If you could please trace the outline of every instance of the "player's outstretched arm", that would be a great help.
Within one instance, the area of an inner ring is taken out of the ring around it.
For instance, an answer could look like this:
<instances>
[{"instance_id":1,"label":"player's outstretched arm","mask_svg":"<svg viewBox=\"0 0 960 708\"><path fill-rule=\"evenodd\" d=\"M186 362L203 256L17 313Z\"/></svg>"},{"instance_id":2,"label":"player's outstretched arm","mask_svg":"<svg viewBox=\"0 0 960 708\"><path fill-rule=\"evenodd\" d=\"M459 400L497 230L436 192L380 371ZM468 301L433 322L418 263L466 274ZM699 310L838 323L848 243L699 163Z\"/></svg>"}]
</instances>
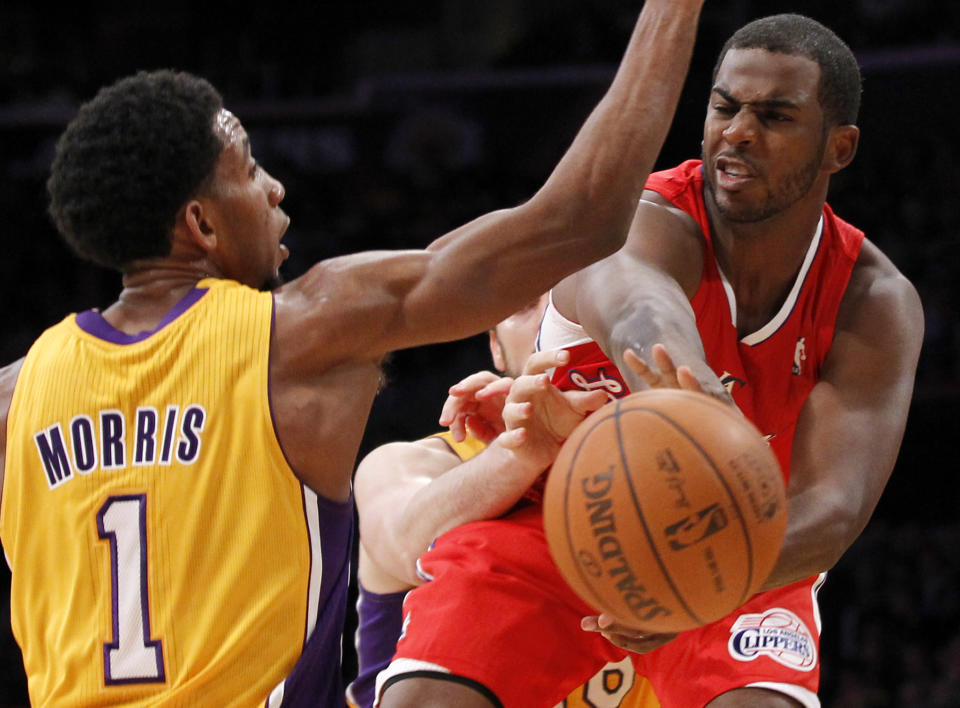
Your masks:
<instances>
[{"instance_id":1,"label":"player's outstretched arm","mask_svg":"<svg viewBox=\"0 0 960 708\"><path fill-rule=\"evenodd\" d=\"M423 250L363 253L320 262L302 276L274 292L275 314L270 349L270 392L278 438L293 469L315 491L331 499L345 500L363 426L372 401L379 362L388 352L417 345L460 338L488 329L550 288L559 279L616 250L623 242L645 181L669 128L689 63L702 0L647 0L612 84L542 188L525 204L481 217L443 237ZM318 456L315 441L326 440L326 449Z\"/></svg>"},{"instance_id":2,"label":"player's outstretched arm","mask_svg":"<svg viewBox=\"0 0 960 708\"><path fill-rule=\"evenodd\" d=\"M464 337L488 328L552 286L563 277L618 249L623 244L644 184L669 129L689 65L702 0L646 0L613 82L541 189L530 200L516 207L487 214L436 240L423 251L370 253L325 261L277 293L278 323L289 309L297 332L295 347L316 358L315 338L327 341L321 357L336 359L361 354L373 356L402 348ZM352 336L340 338L334 316Z\"/></svg>"},{"instance_id":3,"label":"player's outstretched arm","mask_svg":"<svg viewBox=\"0 0 960 708\"><path fill-rule=\"evenodd\" d=\"M657 387L677 387L702 391L729 402L729 396L707 363L690 302L699 281L703 258L703 242L698 227L690 217L667 205L656 195L648 192L638 206L626 245L617 253L566 279L554 289L553 299L561 314L579 323L617 365L633 392Z\"/></svg>"},{"instance_id":4,"label":"player's outstretched arm","mask_svg":"<svg viewBox=\"0 0 960 708\"><path fill-rule=\"evenodd\" d=\"M765 587L782 586L831 568L867 525L893 470L905 429L924 329L922 307L915 289L871 243L865 241L841 307L834 339L819 380L800 412L793 443L788 493L788 527L781 553Z\"/></svg>"}]
</instances>

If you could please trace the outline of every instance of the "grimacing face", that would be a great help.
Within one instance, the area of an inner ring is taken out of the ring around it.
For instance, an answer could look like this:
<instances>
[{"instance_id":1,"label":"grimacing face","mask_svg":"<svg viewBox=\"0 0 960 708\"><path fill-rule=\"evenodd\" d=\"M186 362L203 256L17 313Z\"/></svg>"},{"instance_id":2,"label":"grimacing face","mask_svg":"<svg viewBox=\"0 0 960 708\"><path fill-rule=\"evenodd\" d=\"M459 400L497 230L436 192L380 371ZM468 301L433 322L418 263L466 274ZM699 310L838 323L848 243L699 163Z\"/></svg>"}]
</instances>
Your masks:
<instances>
[{"instance_id":1,"label":"grimacing face","mask_svg":"<svg viewBox=\"0 0 960 708\"><path fill-rule=\"evenodd\" d=\"M703 163L708 196L720 214L730 222L758 222L779 214L809 194L822 171L827 134L818 95L820 68L815 62L805 57L775 53L760 49L732 49L724 57L711 92L704 128Z\"/></svg>"}]
</instances>

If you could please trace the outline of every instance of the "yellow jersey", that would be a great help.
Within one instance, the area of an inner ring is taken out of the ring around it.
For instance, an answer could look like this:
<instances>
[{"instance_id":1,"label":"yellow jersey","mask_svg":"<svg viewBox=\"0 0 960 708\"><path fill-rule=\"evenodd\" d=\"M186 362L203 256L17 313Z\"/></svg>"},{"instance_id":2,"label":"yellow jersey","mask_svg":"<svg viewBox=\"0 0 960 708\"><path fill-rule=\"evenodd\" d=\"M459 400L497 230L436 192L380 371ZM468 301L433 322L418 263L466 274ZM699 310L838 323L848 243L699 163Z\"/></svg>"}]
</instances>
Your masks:
<instances>
[{"instance_id":1,"label":"yellow jersey","mask_svg":"<svg viewBox=\"0 0 960 708\"><path fill-rule=\"evenodd\" d=\"M33 706L258 706L323 705L341 695L340 653L353 529L352 501L336 503L317 496L290 469L275 434L268 397L268 373L273 297L226 280L202 280L153 331L131 336L114 329L95 310L69 316L42 334L28 352L17 380L8 417L5 478L0 503L0 538L12 572L11 605L13 632L22 650Z\"/></svg>"}]
</instances>

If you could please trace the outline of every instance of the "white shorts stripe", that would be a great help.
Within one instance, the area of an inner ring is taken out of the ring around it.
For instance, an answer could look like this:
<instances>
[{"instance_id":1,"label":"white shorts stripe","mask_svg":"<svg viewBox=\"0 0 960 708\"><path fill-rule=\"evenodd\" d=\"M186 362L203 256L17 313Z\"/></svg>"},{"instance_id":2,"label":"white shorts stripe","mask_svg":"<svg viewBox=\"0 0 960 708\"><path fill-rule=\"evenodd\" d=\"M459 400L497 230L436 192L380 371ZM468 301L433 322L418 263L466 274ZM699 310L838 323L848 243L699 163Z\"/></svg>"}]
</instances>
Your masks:
<instances>
[{"instance_id":1,"label":"white shorts stripe","mask_svg":"<svg viewBox=\"0 0 960 708\"><path fill-rule=\"evenodd\" d=\"M800 702L806 708L821 708L821 704L817 695L805 688L792 684L772 682L757 682L746 685L747 687L754 688L761 688L781 693L786 695Z\"/></svg>"},{"instance_id":2,"label":"white shorts stripe","mask_svg":"<svg viewBox=\"0 0 960 708\"><path fill-rule=\"evenodd\" d=\"M382 671L378 675L376 681L375 697L374 701L373 708L378 708L380 703L381 693L384 684L388 679L408 673L423 671L450 674L450 670L443 666L424 661L406 658L401 658L393 661Z\"/></svg>"}]
</instances>

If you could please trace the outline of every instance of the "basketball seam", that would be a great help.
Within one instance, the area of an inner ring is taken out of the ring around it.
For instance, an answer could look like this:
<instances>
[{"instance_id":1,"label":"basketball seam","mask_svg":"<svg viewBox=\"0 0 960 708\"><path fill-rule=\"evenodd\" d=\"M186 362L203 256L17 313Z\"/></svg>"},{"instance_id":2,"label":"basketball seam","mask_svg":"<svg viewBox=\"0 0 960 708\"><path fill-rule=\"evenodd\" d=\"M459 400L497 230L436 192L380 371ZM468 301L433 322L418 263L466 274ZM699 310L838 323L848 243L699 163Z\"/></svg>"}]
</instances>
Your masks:
<instances>
[{"instance_id":1,"label":"basketball seam","mask_svg":"<svg viewBox=\"0 0 960 708\"><path fill-rule=\"evenodd\" d=\"M563 523L564 532L570 556L574 561L574 566L585 586L590 592L594 600L595 609L604 606L603 598L593 586L590 580L584 572L578 556L569 524ZM574 467L583 445L589 437L589 433L604 422L609 420L614 416L608 415L595 423L581 438L570 462L570 468ZM572 475L565 475L563 511L563 517L565 521L569 518L570 485L572 480Z\"/></svg>"},{"instance_id":2,"label":"basketball seam","mask_svg":"<svg viewBox=\"0 0 960 708\"><path fill-rule=\"evenodd\" d=\"M642 410L654 414L670 424L688 440L700 453L709 464L715 475L724 489L732 507L735 509L747 548L747 580L737 606L742 605L748 598L747 594L752 584L754 559L751 536L746 524L743 512L730 486L712 458L693 436L688 433L680 424L665 414L655 409L639 406L628 408L627 411ZM661 561L659 552L654 550L655 554L663 572L678 598L693 618L700 622L699 618L687 608L686 604L677 591L672 579ZM639 502L632 484L631 476L627 475L628 481L638 514L642 517L639 507ZM652 549L656 549L652 542L648 534L648 539ZM620 427L618 423L617 430L619 439ZM647 530L645 519L643 528ZM618 405L618 419L620 414Z\"/></svg>"},{"instance_id":3,"label":"basketball seam","mask_svg":"<svg viewBox=\"0 0 960 708\"><path fill-rule=\"evenodd\" d=\"M689 607L685 599L680 593L663 560L659 549L654 540L637 495L626 459L626 452L624 448L622 432L619 419L623 414L619 399L614 416L616 420L616 431L621 460L621 465L625 473L625 477L633 502L635 512L642 526L647 539L647 544L674 596L680 603L687 614L698 624L704 624L703 620ZM640 410L659 414L656 410L638 407L630 407L629 411ZM676 427L672 420L664 416L660 416Z\"/></svg>"}]
</instances>

